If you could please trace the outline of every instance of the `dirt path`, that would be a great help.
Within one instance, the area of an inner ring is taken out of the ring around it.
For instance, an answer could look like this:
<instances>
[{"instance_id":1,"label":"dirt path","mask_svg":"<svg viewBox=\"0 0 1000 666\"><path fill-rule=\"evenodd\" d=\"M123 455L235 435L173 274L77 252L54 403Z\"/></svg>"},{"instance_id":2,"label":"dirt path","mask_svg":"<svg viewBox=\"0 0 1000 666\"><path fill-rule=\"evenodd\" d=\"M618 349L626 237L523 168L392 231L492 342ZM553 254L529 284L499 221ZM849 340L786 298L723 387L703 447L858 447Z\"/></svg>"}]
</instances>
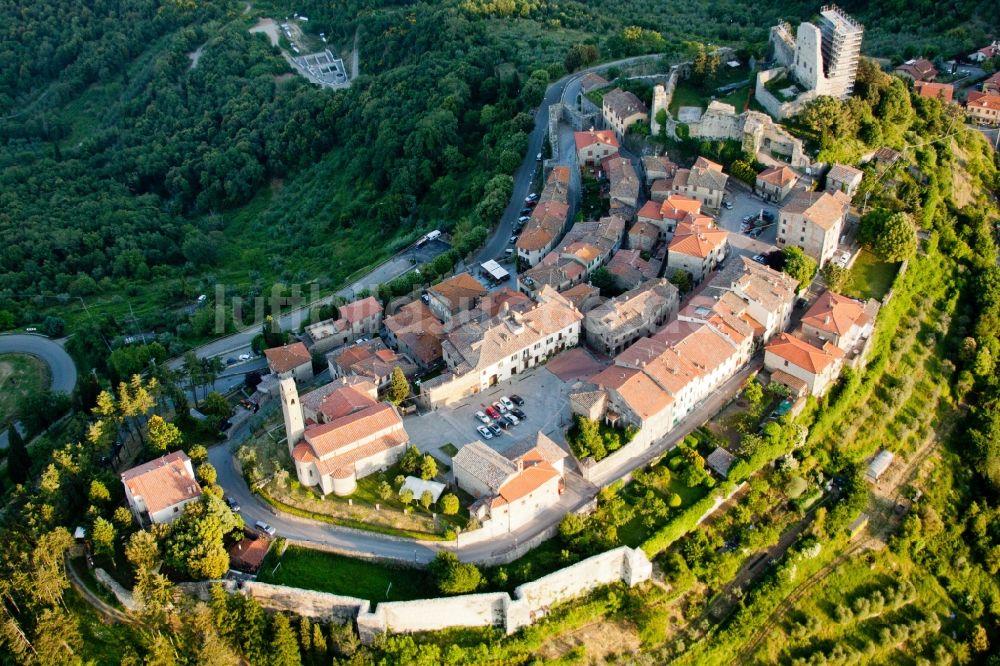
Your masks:
<instances>
[{"instance_id":1,"label":"dirt path","mask_svg":"<svg viewBox=\"0 0 1000 666\"><path fill-rule=\"evenodd\" d=\"M81 596L90 605L108 622L112 624L135 624L135 620L124 613L108 604L102 599L92 592L83 581L73 566L67 560L66 567L67 575L72 586Z\"/></svg>"},{"instance_id":2,"label":"dirt path","mask_svg":"<svg viewBox=\"0 0 1000 666\"><path fill-rule=\"evenodd\" d=\"M268 18L264 18L248 30L251 33L263 33L267 35L270 41L271 45L276 47L279 45L280 31L278 24L272 19Z\"/></svg>"}]
</instances>

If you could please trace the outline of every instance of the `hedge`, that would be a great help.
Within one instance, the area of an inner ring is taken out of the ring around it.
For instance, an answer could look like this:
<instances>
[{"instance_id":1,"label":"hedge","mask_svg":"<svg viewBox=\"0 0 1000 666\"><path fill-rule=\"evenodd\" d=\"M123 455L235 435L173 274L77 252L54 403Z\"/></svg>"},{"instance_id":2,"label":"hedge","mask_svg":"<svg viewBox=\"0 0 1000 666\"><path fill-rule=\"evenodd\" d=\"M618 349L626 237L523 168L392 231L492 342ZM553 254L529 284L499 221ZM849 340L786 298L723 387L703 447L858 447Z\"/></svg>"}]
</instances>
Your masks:
<instances>
[{"instance_id":1,"label":"hedge","mask_svg":"<svg viewBox=\"0 0 1000 666\"><path fill-rule=\"evenodd\" d=\"M726 496L735 485L727 481L721 485L715 490L685 509L666 525L657 531L644 542L640 546L651 559L661 553L676 541L694 529L703 515L712 509L717 499Z\"/></svg>"}]
</instances>

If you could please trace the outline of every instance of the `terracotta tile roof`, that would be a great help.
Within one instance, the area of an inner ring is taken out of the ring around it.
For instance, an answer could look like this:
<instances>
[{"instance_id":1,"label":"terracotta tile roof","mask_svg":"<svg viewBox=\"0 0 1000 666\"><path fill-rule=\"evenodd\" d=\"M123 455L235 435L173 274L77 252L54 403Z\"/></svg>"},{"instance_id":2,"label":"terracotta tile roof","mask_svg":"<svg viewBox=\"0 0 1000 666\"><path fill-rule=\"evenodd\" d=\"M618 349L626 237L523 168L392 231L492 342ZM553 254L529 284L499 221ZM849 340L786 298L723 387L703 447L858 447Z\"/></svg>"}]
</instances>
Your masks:
<instances>
[{"instance_id":1,"label":"terracotta tile roof","mask_svg":"<svg viewBox=\"0 0 1000 666\"><path fill-rule=\"evenodd\" d=\"M859 169L847 165L839 164L834 164L831 168L827 175L828 180L832 179L839 182L848 183L852 182L859 178L863 177L863 172Z\"/></svg>"},{"instance_id":2,"label":"terracotta tile roof","mask_svg":"<svg viewBox=\"0 0 1000 666\"><path fill-rule=\"evenodd\" d=\"M314 343L333 335L340 333L349 329L350 325L348 321L344 319L334 319L330 318L310 325L305 328L305 332Z\"/></svg>"},{"instance_id":3,"label":"terracotta tile roof","mask_svg":"<svg viewBox=\"0 0 1000 666\"><path fill-rule=\"evenodd\" d=\"M620 118L626 118L637 113L642 114L648 113L648 110L644 103L637 97L633 93L617 88L603 96L603 106Z\"/></svg>"},{"instance_id":4,"label":"terracotta tile roof","mask_svg":"<svg viewBox=\"0 0 1000 666\"><path fill-rule=\"evenodd\" d=\"M661 220L662 216L660 212L661 204L653 200L649 200L638 210L638 217L640 218Z\"/></svg>"},{"instance_id":5,"label":"terracotta tile roof","mask_svg":"<svg viewBox=\"0 0 1000 666\"><path fill-rule=\"evenodd\" d=\"M647 261L642 258L639 249L621 249L616 252L607 265L607 270L618 279L619 283L629 289L635 288L644 281L656 278L661 265L659 261Z\"/></svg>"},{"instance_id":6,"label":"terracotta tile roof","mask_svg":"<svg viewBox=\"0 0 1000 666\"><path fill-rule=\"evenodd\" d=\"M805 395L808 391L808 384L807 382L784 371L776 369L771 371L771 377L772 381L782 384L790 388L798 395Z\"/></svg>"},{"instance_id":7,"label":"terracotta tile roof","mask_svg":"<svg viewBox=\"0 0 1000 666\"><path fill-rule=\"evenodd\" d=\"M613 131L607 130L591 130L580 132L574 132L574 139L577 152L587 147L598 143L608 145L617 149L620 145Z\"/></svg>"},{"instance_id":8,"label":"terracotta tile roof","mask_svg":"<svg viewBox=\"0 0 1000 666\"><path fill-rule=\"evenodd\" d=\"M141 498L150 515L201 495L201 486L188 470L189 458L183 451L176 451L127 470L121 474L121 480L127 486L134 497Z\"/></svg>"},{"instance_id":9,"label":"terracotta tile roof","mask_svg":"<svg viewBox=\"0 0 1000 666\"><path fill-rule=\"evenodd\" d=\"M646 373L658 386L673 396L679 395L689 384L704 373L687 360L675 349L664 342L651 338L642 338L616 357L614 361L617 365L639 369Z\"/></svg>"},{"instance_id":10,"label":"terracotta tile roof","mask_svg":"<svg viewBox=\"0 0 1000 666\"><path fill-rule=\"evenodd\" d=\"M970 91L967 96L967 107L977 109L1000 110L1000 95L996 94Z\"/></svg>"},{"instance_id":11,"label":"terracotta tile roof","mask_svg":"<svg viewBox=\"0 0 1000 666\"><path fill-rule=\"evenodd\" d=\"M676 172L677 165L665 156L643 156L641 160L648 179L650 173L663 173L668 178Z\"/></svg>"},{"instance_id":12,"label":"terracotta tile roof","mask_svg":"<svg viewBox=\"0 0 1000 666\"><path fill-rule=\"evenodd\" d=\"M543 201L536 206L516 245L519 250L528 251L537 251L551 246L566 224L569 211L569 207L567 203L559 201Z\"/></svg>"},{"instance_id":13,"label":"terracotta tile roof","mask_svg":"<svg viewBox=\"0 0 1000 666\"><path fill-rule=\"evenodd\" d=\"M290 371L306 363L311 363L312 358L310 353L306 347L301 341L290 344L265 350L265 354L269 367L275 374L279 374Z\"/></svg>"},{"instance_id":14,"label":"terracotta tile roof","mask_svg":"<svg viewBox=\"0 0 1000 666\"><path fill-rule=\"evenodd\" d=\"M821 331L825 331L840 336L850 331L853 326L864 323L865 316L865 304L860 301L829 291L824 291L802 318L802 324L811 326Z\"/></svg>"},{"instance_id":15,"label":"terracotta tile roof","mask_svg":"<svg viewBox=\"0 0 1000 666\"><path fill-rule=\"evenodd\" d=\"M613 335L617 332L636 330L646 323L656 319L656 315L663 312L678 301L678 291L676 287L663 278L651 280L606 302L589 312L586 317L588 330L600 331L604 335Z\"/></svg>"},{"instance_id":16,"label":"terracotta tile roof","mask_svg":"<svg viewBox=\"0 0 1000 666\"><path fill-rule=\"evenodd\" d=\"M386 318L384 322L386 328L395 334L413 328L417 328L431 332L441 329L442 324L434 315L428 306L421 300L416 300L401 307L396 314Z\"/></svg>"},{"instance_id":17,"label":"terracotta tile roof","mask_svg":"<svg viewBox=\"0 0 1000 666\"><path fill-rule=\"evenodd\" d=\"M487 445L479 441L475 441L463 446L453 458L452 463L453 468L460 467L476 478L494 494L518 471L516 463L497 452Z\"/></svg>"},{"instance_id":18,"label":"terracotta tile roof","mask_svg":"<svg viewBox=\"0 0 1000 666\"><path fill-rule=\"evenodd\" d=\"M300 402L304 410L313 413L319 413L324 402L333 394L339 391L347 391L369 397L373 402L377 394L377 387L368 379L352 375L348 375L335 380L301 396Z\"/></svg>"},{"instance_id":19,"label":"terracotta tile roof","mask_svg":"<svg viewBox=\"0 0 1000 666\"><path fill-rule=\"evenodd\" d=\"M503 451L503 456L514 462L520 459L526 463L544 461L552 465L568 457L568 453L541 431L533 435L518 441Z\"/></svg>"},{"instance_id":20,"label":"terracotta tile roof","mask_svg":"<svg viewBox=\"0 0 1000 666\"><path fill-rule=\"evenodd\" d=\"M930 98L938 98L949 102L953 100L954 88L953 84L945 84L921 81L914 82L914 88L920 96Z\"/></svg>"},{"instance_id":21,"label":"terracotta tile roof","mask_svg":"<svg viewBox=\"0 0 1000 666\"><path fill-rule=\"evenodd\" d=\"M822 349L816 347L800 339L783 332L766 345L766 350L787 361L815 375L821 373L831 364L844 357L844 353L838 348L830 343L825 343Z\"/></svg>"},{"instance_id":22,"label":"terracotta tile roof","mask_svg":"<svg viewBox=\"0 0 1000 666\"><path fill-rule=\"evenodd\" d=\"M673 189L675 181L675 177L664 178L654 180L650 187L651 196L660 195L668 195Z\"/></svg>"},{"instance_id":23,"label":"terracotta tile roof","mask_svg":"<svg viewBox=\"0 0 1000 666\"><path fill-rule=\"evenodd\" d=\"M773 166L766 169L757 175L757 180L781 188L785 188L789 183L793 183L797 180L797 176L793 170L787 166Z\"/></svg>"},{"instance_id":24,"label":"terracotta tile roof","mask_svg":"<svg viewBox=\"0 0 1000 666\"><path fill-rule=\"evenodd\" d=\"M230 568L249 573L255 573L262 563L269 549L271 541L265 537L243 538L229 549Z\"/></svg>"},{"instance_id":25,"label":"terracotta tile roof","mask_svg":"<svg viewBox=\"0 0 1000 666\"><path fill-rule=\"evenodd\" d=\"M453 311L457 309L468 309L468 305L488 292L469 272L462 272L429 288L428 291L449 304Z\"/></svg>"},{"instance_id":26,"label":"terracotta tile roof","mask_svg":"<svg viewBox=\"0 0 1000 666\"><path fill-rule=\"evenodd\" d=\"M345 387L337 389L324 399L315 411L323 416L325 422L330 422L342 417L358 412L378 403L369 394L350 388ZM373 388L375 384L369 383Z\"/></svg>"},{"instance_id":27,"label":"terracotta tile roof","mask_svg":"<svg viewBox=\"0 0 1000 666\"><path fill-rule=\"evenodd\" d=\"M562 292L562 296L574 305L577 309L582 311L585 302L590 299L599 297L599 289L587 283L581 283Z\"/></svg>"},{"instance_id":28,"label":"terracotta tile roof","mask_svg":"<svg viewBox=\"0 0 1000 666\"><path fill-rule=\"evenodd\" d=\"M1000 92L1000 72L996 72L989 77L982 83L982 92L991 92L996 93Z\"/></svg>"},{"instance_id":29,"label":"terracotta tile roof","mask_svg":"<svg viewBox=\"0 0 1000 666\"><path fill-rule=\"evenodd\" d=\"M703 259L708 257L719 248L725 246L728 241L728 232L713 226L711 217L688 215L682 223L678 224L673 237L668 246L669 252L697 257Z\"/></svg>"},{"instance_id":30,"label":"terracotta tile roof","mask_svg":"<svg viewBox=\"0 0 1000 666\"><path fill-rule=\"evenodd\" d=\"M613 199L636 199L639 194L640 185L638 177L630 160L619 157L609 157L601 161L609 180L609 196Z\"/></svg>"},{"instance_id":31,"label":"terracotta tile roof","mask_svg":"<svg viewBox=\"0 0 1000 666\"><path fill-rule=\"evenodd\" d=\"M534 302L526 295L518 291L513 290L508 287L503 287L488 294L480 303L480 308L489 316L496 316L504 310L524 311L534 307Z\"/></svg>"},{"instance_id":32,"label":"terracotta tile roof","mask_svg":"<svg viewBox=\"0 0 1000 666\"><path fill-rule=\"evenodd\" d=\"M407 377L415 375L417 368L409 357L402 353L398 353L388 348L381 339L376 339L370 341L359 343L345 347L338 351L333 352L327 356L339 370L343 374L353 374L368 378L378 383L391 374L394 368L399 367Z\"/></svg>"},{"instance_id":33,"label":"terracotta tile roof","mask_svg":"<svg viewBox=\"0 0 1000 666\"><path fill-rule=\"evenodd\" d=\"M543 462L525 468L509 481L499 488L497 497L492 500L491 507L497 507L514 502L528 495L560 475L547 463Z\"/></svg>"},{"instance_id":34,"label":"terracotta tile roof","mask_svg":"<svg viewBox=\"0 0 1000 666\"><path fill-rule=\"evenodd\" d=\"M684 195L672 194L660 204L660 215L661 219L683 220L688 214L696 214L700 213L701 207L700 201Z\"/></svg>"},{"instance_id":35,"label":"terracotta tile roof","mask_svg":"<svg viewBox=\"0 0 1000 666\"><path fill-rule=\"evenodd\" d=\"M313 454L322 459L344 452L359 442L401 431L405 437L402 421L394 408L386 403L376 403L360 410L332 420L306 429L304 436L307 443L311 446Z\"/></svg>"},{"instance_id":36,"label":"terracotta tile roof","mask_svg":"<svg viewBox=\"0 0 1000 666\"><path fill-rule=\"evenodd\" d=\"M674 179L675 188L687 186L699 189L707 189L711 191L724 189L728 179L727 175L722 172L722 166L702 157L698 157L691 169L678 169Z\"/></svg>"},{"instance_id":37,"label":"terracotta tile roof","mask_svg":"<svg viewBox=\"0 0 1000 666\"><path fill-rule=\"evenodd\" d=\"M932 62L926 59L914 59L906 62L895 68L896 73L907 74L916 81L925 80L931 80L938 75L938 71L934 66Z\"/></svg>"},{"instance_id":38,"label":"terracotta tile roof","mask_svg":"<svg viewBox=\"0 0 1000 666\"><path fill-rule=\"evenodd\" d=\"M589 72L580 78L580 84L581 90L585 93L596 88L598 88L609 85L610 82L603 77L593 72Z\"/></svg>"},{"instance_id":39,"label":"terracotta tile roof","mask_svg":"<svg viewBox=\"0 0 1000 666\"><path fill-rule=\"evenodd\" d=\"M666 343L676 349L678 353L702 372L712 372L721 366L739 352L736 345L727 337L709 324L673 320L652 338Z\"/></svg>"},{"instance_id":40,"label":"terracotta tile roof","mask_svg":"<svg viewBox=\"0 0 1000 666\"><path fill-rule=\"evenodd\" d=\"M640 220L634 224L628 233L630 237L651 239L655 242L659 236L659 229L653 224L643 220Z\"/></svg>"},{"instance_id":41,"label":"terracotta tile roof","mask_svg":"<svg viewBox=\"0 0 1000 666\"><path fill-rule=\"evenodd\" d=\"M346 320L352 324L360 322L374 315L382 312L382 305L374 298L370 296L367 298L340 306L338 310L341 318Z\"/></svg>"},{"instance_id":42,"label":"terracotta tile roof","mask_svg":"<svg viewBox=\"0 0 1000 666\"><path fill-rule=\"evenodd\" d=\"M827 231L831 228L846 215L849 205L846 196L839 192L832 194L825 192L804 192L797 193L781 211L782 214L800 214L808 221Z\"/></svg>"},{"instance_id":43,"label":"terracotta tile roof","mask_svg":"<svg viewBox=\"0 0 1000 666\"><path fill-rule=\"evenodd\" d=\"M637 369L611 365L590 380L599 386L616 391L630 408L634 412L643 420L653 417L670 407L674 399L653 382L648 376Z\"/></svg>"}]
</instances>

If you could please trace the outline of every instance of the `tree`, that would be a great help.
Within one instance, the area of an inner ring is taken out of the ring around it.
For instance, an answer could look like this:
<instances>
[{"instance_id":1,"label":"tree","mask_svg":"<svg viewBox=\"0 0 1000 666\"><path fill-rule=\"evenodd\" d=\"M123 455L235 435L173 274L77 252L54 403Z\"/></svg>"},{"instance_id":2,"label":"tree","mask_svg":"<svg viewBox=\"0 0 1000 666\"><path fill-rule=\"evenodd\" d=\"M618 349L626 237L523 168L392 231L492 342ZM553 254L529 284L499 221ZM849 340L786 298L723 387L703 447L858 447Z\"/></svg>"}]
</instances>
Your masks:
<instances>
[{"instance_id":1,"label":"tree","mask_svg":"<svg viewBox=\"0 0 1000 666\"><path fill-rule=\"evenodd\" d=\"M386 394L389 401L396 405L401 403L410 395L410 385L400 367L396 365L391 373L390 382Z\"/></svg>"},{"instance_id":2,"label":"tree","mask_svg":"<svg viewBox=\"0 0 1000 666\"><path fill-rule=\"evenodd\" d=\"M387 501L391 499L395 493L392 487L388 482L383 480L379 485L378 494L382 500Z\"/></svg>"},{"instance_id":3,"label":"tree","mask_svg":"<svg viewBox=\"0 0 1000 666\"><path fill-rule=\"evenodd\" d=\"M78 654L84 645L77 618L59 608L46 608L39 614L34 631L33 649L39 664L78 664L83 663Z\"/></svg>"},{"instance_id":4,"label":"tree","mask_svg":"<svg viewBox=\"0 0 1000 666\"><path fill-rule=\"evenodd\" d=\"M214 467L209 463L205 462L198 466L196 472L198 478L202 484L211 486L216 484L217 480L217 473Z\"/></svg>"},{"instance_id":5,"label":"tree","mask_svg":"<svg viewBox=\"0 0 1000 666\"><path fill-rule=\"evenodd\" d=\"M312 635L313 635L311 622L308 617L302 616L299 621L300 625L299 630L301 647L304 652L310 651L312 647Z\"/></svg>"},{"instance_id":6,"label":"tree","mask_svg":"<svg viewBox=\"0 0 1000 666\"><path fill-rule=\"evenodd\" d=\"M906 212L892 212L883 208L875 208L862 217L859 227L858 240L877 256L885 261L894 262L902 261L912 256L916 249L916 240L914 227L911 217Z\"/></svg>"},{"instance_id":7,"label":"tree","mask_svg":"<svg viewBox=\"0 0 1000 666\"><path fill-rule=\"evenodd\" d=\"M403 504L408 506L413 501L414 497L413 491L409 488L406 488L401 491L400 495L400 499Z\"/></svg>"},{"instance_id":8,"label":"tree","mask_svg":"<svg viewBox=\"0 0 1000 666\"><path fill-rule=\"evenodd\" d=\"M141 530L133 533L125 547L126 558L138 572L151 571L159 561L160 557L159 546L155 536L151 531Z\"/></svg>"},{"instance_id":9,"label":"tree","mask_svg":"<svg viewBox=\"0 0 1000 666\"><path fill-rule=\"evenodd\" d=\"M188 452L188 456L194 464L199 464L207 461L208 456L207 449L201 444L192 446Z\"/></svg>"},{"instance_id":10,"label":"tree","mask_svg":"<svg viewBox=\"0 0 1000 666\"><path fill-rule=\"evenodd\" d=\"M327 640L320 623L313 624L312 644L314 652L320 657L326 656L327 648Z\"/></svg>"},{"instance_id":11,"label":"tree","mask_svg":"<svg viewBox=\"0 0 1000 666\"><path fill-rule=\"evenodd\" d=\"M273 637L270 649L270 665L275 666L299 666L301 662L301 656L297 639L287 616L279 612L273 619Z\"/></svg>"},{"instance_id":12,"label":"tree","mask_svg":"<svg viewBox=\"0 0 1000 666\"><path fill-rule=\"evenodd\" d=\"M421 495L420 499L420 503L423 507L423 508L428 510L433 502L433 495L430 490L425 490Z\"/></svg>"},{"instance_id":13,"label":"tree","mask_svg":"<svg viewBox=\"0 0 1000 666\"><path fill-rule=\"evenodd\" d=\"M207 415L214 416L220 419L229 419L233 414L233 408L225 398L220 394L216 392L211 392L204 399L200 407L201 411Z\"/></svg>"},{"instance_id":14,"label":"tree","mask_svg":"<svg viewBox=\"0 0 1000 666\"><path fill-rule=\"evenodd\" d=\"M437 461L429 454L425 454L421 459L420 472L421 479L426 480L432 479L437 475L438 471Z\"/></svg>"},{"instance_id":15,"label":"tree","mask_svg":"<svg viewBox=\"0 0 1000 666\"><path fill-rule=\"evenodd\" d=\"M668 502L670 507L675 508L680 507L682 503L682 499L680 495L676 493L672 493L670 497Z\"/></svg>"},{"instance_id":16,"label":"tree","mask_svg":"<svg viewBox=\"0 0 1000 666\"><path fill-rule=\"evenodd\" d=\"M850 273L847 269L832 262L828 262L821 270L821 275L828 289L835 292L841 291L846 284Z\"/></svg>"},{"instance_id":17,"label":"tree","mask_svg":"<svg viewBox=\"0 0 1000 666\"><path fill-rule=\"evenodd\" d=\"M691 290L692 282L691 275L686 270L678 269L669 277L669 281L678 289L681 294L684 294Z\"/></svg>"},{"instance_id":18,"label":"tree","mask_svg":"<svg viewBox=\"0 0 1000 666\"><path fill-rule=\"evenodd\" d=\"M482 581L482 575L476 566L472 564L461 563L453 552L447 551L440 551L428 567L437 582L439 590L445 594L462 594L471 592L478 588Z\"/></svg>"},{"instance_id":19,"label":"tree","mask_svg":"<svg viewBox=\"0 0 1000 666\"><path fill-rule=\"evenodd\" d=\"M112 523L102 517L98 517L94 521L91 532L91 540L93 544L95 554L110 557L114 556L116 532Z\"/></svg>"},{"instance_id":20,"label":"tree","mask_svg":"<svg viewBox=\"0 0 1000 666\"><path fill-rule=\"evenodd\" d=\"M61 337L65 331L65 322L62 318L55 316L47 316L42 323L42 331L46 336L55 338L57 337Z\"/></svg>"},{"instance_id":21,"label":"tree","mask_svg":"<svg viewBox=\"0 0 1000 666\"><path fill-rule=\"evenodd\" d=\"M13 424L8 427L8 450L7 461L8 475L15 484L23 484L27 480L31 464L31 459L27 451L25 443L16 426Z\"/></svg>"},{"instance_id":22,"label":"tree","mask_svg":"<svg viewBox=\"0 0 1000 666\"><path fill-rule=\"evenodd\" d=\"M148 419L147 426L147 432L149 439L150 448L157 453L164 453L170 450L174 450L182 446L183 437L180 431L174 424L166 422L161 416L154 414Z\"/></svg>"},{"instance_id":23,"label":"tree","mask_svg":"<svg viewBox=\"0 0 1000 666\"><path fill-rule=\"evenodd\" d=\"M591 273L590 280L591 285L599 289L602 296L611 297L621 294L621 290L618 286L614 277L607 268L602 266Z\"/></svg>"},{"instance_id":24,"label":"tree","mask_svg":"<svg viewBox=\"0 0 1000 666\"><path fill-rule=\"evenodd\" d=\"M229 569L229 558L223 542L226 535L243 527L242 518L230 510L219 495L205 492L200 499L185 506L183 514L172 523L165 547L165 560L172 567L196 580L219 578Z\"/></svg>"},{"instance_id":25,"label":"tree","mask_svg":"<svg viewBox=\"0 0 1000 666\"><path fill-rule=\"evenodd\" d=\"M817 265L815 260L805 254L800 248L793 246L788 246L782 250L784 261L784 266L783 271L799 282L800 288L807 287L811 282L816 272Z\"/></svg>"},{"instance_id":26,"label":"tree","mask_svg":"<svg viewBox=\"0 0 1000 666\"><path fill-rule=\"evenodd\" d=\"M440 498L440 503L442 511L445 515L456 515L460 507L460 503L458 497L451 493L449 493Z\"/></svg>"},{"instance_id":27,"label":"tree","mask_svg":"<svg viewBox=\"0 0 1000 666\"><path fill-rule=\"evenodd\" d=\"M133 523L133 516L130 510L123 506L119 506L113 511L112 522L116 525L119 530L126 530L132 527Z\"/></svg>"},{"instance_id":28,"label":"tree","mask_svg":"<svg viewBox=\"0 0 1000 666\"><path fill-rule=\"evenodd\" d=\"M589 65L595 62L599 59L600 55L598 47L592 44L578 44L571 47L564 60L564 66L567 72L571 73L582 67Z\"/></svg>"}]
</instances>

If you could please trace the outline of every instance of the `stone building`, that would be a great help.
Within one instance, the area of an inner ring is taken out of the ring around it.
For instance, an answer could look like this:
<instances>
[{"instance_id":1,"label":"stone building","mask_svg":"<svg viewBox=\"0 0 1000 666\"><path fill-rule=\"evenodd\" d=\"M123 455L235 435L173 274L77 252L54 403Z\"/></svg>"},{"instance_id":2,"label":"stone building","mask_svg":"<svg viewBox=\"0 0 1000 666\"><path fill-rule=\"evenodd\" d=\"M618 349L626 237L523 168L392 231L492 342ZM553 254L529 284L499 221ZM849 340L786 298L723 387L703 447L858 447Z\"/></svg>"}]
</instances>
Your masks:
<instances>
[{"instance_id":1,"label":"stone building","mask_svg":"<svg viewBox=\"0 0 1000 666\"><path fill-rule=\"evenodd\" d=\"M460 312L466 311L477 307L480 299L487 294L487 289L468 272L462 272L427 289L428 305L433 314L441 320L446 322Z\"/></svg>"},{"instance_id":2,"label":"stone building","mask_svg":"<svg viewBox=\"0 0 1000 666\"><path fill-rule=\"evenodd\" d=\"M673 179L671 189L673 193L680 194L696 199L705 207L716 210L720 209L728 177L722 170L722 166L702 157L698 157L691 169L678 169Z\"/></svg>"},{"instance_id":3,"label":"stone building","mask_svg":"<svg viewBox=\"0 0 1000 666\"><path fill-rule=\"evenodd\" d=\"M387 347L380 338L355 344L334 351L326 356L330 375L333 379L352 375L362 377L372 381L380 390L388 386L394 369L398 367L410 379L418 373L418 366L406 354L397 352Z\"/></svg>"},{"instance_id":4,"label":"stone building","mask_svg":"<svg viewBox=\"0 0 1000 666\"><path fill-rule=\"evenodd\" d=\"M841 192L851 199L860 187L863 177L863 172L860 170L851 166L839 164L834 164L826 175L826 191L831 192Z\"/></svg>"},{"instance_id":5,"label":"stone building","mask_svg":"<svg viewBox=\"0 0 1000 666\"><path fill-rule=\"evenodd\" d=\"M594 350L613 357L639 338L651 334L676 314L678 302L678 290L665 279L655 279L644 283L638 287L609 300L586 314L584 322L587 343Z\"/></svg>"},{"instance_id":6,"label":"stone building","mask_svg":"<svg viewBox=\"0 0 1000 666\"><path fill-rule=\"evenodd\" d=\"M772 166L757 174L755 186L757 190L765 200L776 203L782 202L789 194L798 181L798 177L793 170L786 166Z\"/></svg>"},{"instance_id":7,"label":"stone building","mask_svg":"<svg viewBox=\"0 0 1000 666\"><path fill-rule=\"evenodd\" d=\"M574 132L574 139L577 152L578 165L595 166L601 163L604 159L618 155L619 145L618 138L612 130L597 130L591 129L587 132Z\"/></svg>"},{"instance_id":8,"label":"stone building","mask_svg":"<svg viewBox=\"0 0 1000 666\"><path fill-rule=\"evenodd\" d=\"M831 342L825 342L819 347L786 333L781 333L765 347L764 365L772 374L772 380L788 386L796 394L807 392L818 397L823 395L836 380L843 364L844 352Z\"/></svg>"},{"instance_id":9,"label":"stone building","mask_svg":"<svg viewBox=\"0 0 1000 666\"><path fill-rule=\"evenodd\" d=\"M324 353L334 348L363 337L377 335L382 323L383 307L374 297L370 297L340 306L338 318L321 321L306 327L304 341L311 352Z\"/></svg>"},{"instance_id":10,"label":"stone building","mask_svg":"<svg viewBox=\"0 0 1000 666\"><path fill-rule=\"evenodd\" d=\"M312 357L310 352L302 341L289 344L265 350L265 355L270 371L280 379L291 377L302 383L313 378Z\"/></svg>"},{"instance_id":11,"label":"stone building","mask_svg":"<svg viewBox=\"0 0 1000 666\"><path fill-rule=\"evenodd\" d=\"M176 451L127 470L120 475L129 507L138 522L142 525L169 523L181 515L185 505L200 498L202 490L196 479L191 460L183 451Z\"/></svg>"},{"instance_id":12,"label":"stone building","mask_svg":"<svg viewBox=\"0 0 1000 666\"><path fill-rule=\"evenodd\" d=\"M800 247L807 256L812 257L820 267L832 259L835 253L849 207L849 198L841 192L800 192L780 211L777 244L781 248L792 246Z\"/></svg>"},{"instance_id":13,"label":"stone building","mask_svg":"<svg viewBox=\"0 0 1000 666\"><path fill-rule=\"evenodd\" d=\"M689 215L678 225L668 246L667 257L667 274L671 275L678 270L688 272L695 284L699 283L722 262L728 252L728 232L715 226L712 218L702 215Z\"/></svg>"},{"instance_id":14,"label":"stone building","mask_svg":"<svg viewBox=\"0 0 1000 666\"><path fill-rule=\"evenodd\" d=\"M620 141L630 127L638 122L648 122L649 118L648 110L644 103L632 93L618 88L604 95L602 105L602 115L607 126L612 129Z\"/></svg>"},{"instance_id":15,"label":"stone building","mask_svg":"<svg viewBox=\"0 0 1000 666\"><path fill-rule=\"evenodd\" d=\"M443 336L443 325L434 315L428 306L420 299L403 306L395 315L385 318L385 339L388 344L412 358L424 371L442 361L441 343Z\"/></svg>"}]
</instances>

